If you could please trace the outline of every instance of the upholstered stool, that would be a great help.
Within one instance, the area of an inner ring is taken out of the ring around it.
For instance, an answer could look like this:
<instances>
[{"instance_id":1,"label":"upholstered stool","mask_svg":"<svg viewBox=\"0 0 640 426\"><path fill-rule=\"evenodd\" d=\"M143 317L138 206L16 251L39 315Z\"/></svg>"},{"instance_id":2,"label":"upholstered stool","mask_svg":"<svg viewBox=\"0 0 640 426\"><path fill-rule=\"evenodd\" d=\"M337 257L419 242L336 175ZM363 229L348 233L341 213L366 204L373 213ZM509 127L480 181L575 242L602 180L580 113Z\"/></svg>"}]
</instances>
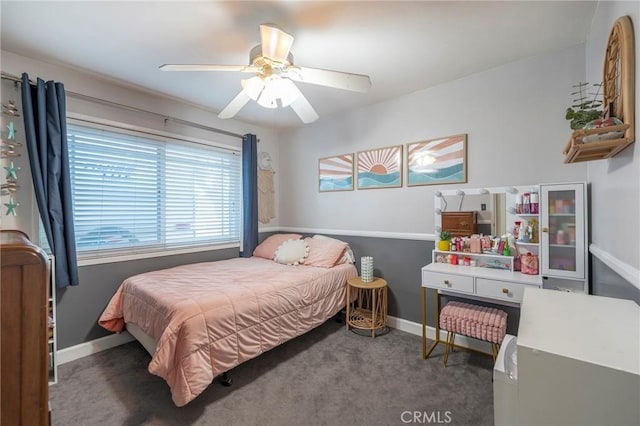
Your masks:
<instances>
[{"instance_id":1,"label":"upholstered stool","mask_svg":"<svg viewBox=\"0 0 640 426\"><path fill-rule=\"evenodd\" d=\"M490 342L492 345L492 353L494 364L498 353L499 347L506 333L506 325L507 313L499 309L479 306L470 304L452 301L448 303L442 310L439 317L439 325L441 329L447 331L447 339L445 343L445 350L443 361L446 368L448 356L454 345L455 335L459 334L481 340Z\"/></svg>"}]
</instances>

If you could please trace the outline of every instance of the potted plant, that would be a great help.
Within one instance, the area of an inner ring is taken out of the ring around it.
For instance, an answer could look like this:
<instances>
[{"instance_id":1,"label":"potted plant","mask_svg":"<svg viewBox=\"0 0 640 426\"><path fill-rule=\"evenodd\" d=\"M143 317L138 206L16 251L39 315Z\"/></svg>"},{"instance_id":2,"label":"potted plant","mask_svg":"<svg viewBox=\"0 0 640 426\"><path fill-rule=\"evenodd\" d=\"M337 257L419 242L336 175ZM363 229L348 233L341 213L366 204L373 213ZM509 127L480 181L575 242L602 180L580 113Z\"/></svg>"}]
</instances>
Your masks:
<instances>
[{"instance_id":1,"label":"potted plant","mask_svg":"<svg viewBox=\"0 0 640 426\"><path fill-rule=\"evenodd\" d=\"M570 94L576 96L572 103L571 107L567 108L565 118L570 121L570 125L571 129L575 130L584 128L591 121L601 118L603 114L602 109L602 101L600 98L601 83L593 84L596 89L595 93L591 93L587 94L587 89L590 83L580 82L579 84L572 86L578 90ZM590 94L594 98L588 98Z\"/></svg>"},{"instance_id":2,"label":"potted plant","mask_svg":"<svg viewBox=\"0 0 640 426\"><path fill-rule=\"evenodd\" d=\"M443 251L449 251L450 249L450 243L451 235L449 231L444 230L440 232L440 238L437 244L438 250Z\"/></svg>"}]
</instances>

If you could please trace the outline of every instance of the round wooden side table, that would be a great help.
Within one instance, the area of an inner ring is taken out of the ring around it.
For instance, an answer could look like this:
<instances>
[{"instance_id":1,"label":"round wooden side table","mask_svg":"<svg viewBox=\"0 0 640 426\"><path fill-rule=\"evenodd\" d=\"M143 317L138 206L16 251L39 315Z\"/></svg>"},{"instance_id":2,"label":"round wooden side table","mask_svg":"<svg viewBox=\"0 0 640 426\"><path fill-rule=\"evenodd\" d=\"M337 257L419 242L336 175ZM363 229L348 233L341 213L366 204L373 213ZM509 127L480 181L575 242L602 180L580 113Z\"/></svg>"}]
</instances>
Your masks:
<instances>
[{"instance_id":1,"label":"round wooden side table","mask_svg":"<svg viewBox=\"0 0 640 426\"><path fill-rule=\"evenodd\" d=\"M363 282L361 277L352 277L347 280L346 326L348 331L350 327L362 330L370 330L372 338L376 337L376 331L381 329L386 328L387 318L387 281L381 278L375 277L372 282Z\"/></svg>"}]
</instances>

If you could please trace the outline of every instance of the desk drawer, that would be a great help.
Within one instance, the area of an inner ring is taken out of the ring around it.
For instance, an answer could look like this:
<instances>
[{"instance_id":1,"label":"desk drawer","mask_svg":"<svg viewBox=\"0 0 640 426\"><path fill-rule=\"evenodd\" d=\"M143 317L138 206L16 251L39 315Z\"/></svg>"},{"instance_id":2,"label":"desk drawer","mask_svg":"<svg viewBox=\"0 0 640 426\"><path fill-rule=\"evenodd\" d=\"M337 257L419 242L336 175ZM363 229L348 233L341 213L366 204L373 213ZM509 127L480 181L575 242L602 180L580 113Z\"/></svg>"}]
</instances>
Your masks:
<instances>
[{"instance_id":1,"label":"desk drawer","mask_svg":"<svg viewBox=\"0 0 640 426\"><path fill-rule=\"evenodd\" d=\"M521 303L523 296L524 290L528 285L503 281L499 281L481 278L476 279L476 294L479 296L487 297Z\"/></svg>"},{"instance_id":2,"label":"desk drawer","mask_svg":"<svg viewBox=\"0 0 640 426\"><path fill-rule=\"evenodd\" d=\"M473 276L465 276L441 273L426 271L422 271L422 281L423 285L430 288L434 288L448 290L470 293L474 292Z\"/></svg>"}]
</instances>

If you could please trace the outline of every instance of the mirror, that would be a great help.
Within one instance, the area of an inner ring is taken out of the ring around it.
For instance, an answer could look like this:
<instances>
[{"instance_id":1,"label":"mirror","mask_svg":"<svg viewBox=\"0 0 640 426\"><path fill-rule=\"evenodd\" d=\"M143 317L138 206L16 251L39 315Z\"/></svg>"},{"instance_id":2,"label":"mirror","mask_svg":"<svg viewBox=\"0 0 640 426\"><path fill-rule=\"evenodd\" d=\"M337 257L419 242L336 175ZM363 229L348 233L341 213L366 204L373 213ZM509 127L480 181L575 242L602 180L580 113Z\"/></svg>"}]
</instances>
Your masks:
<instances>
[{"instance_id":1,"label":"mirror","mask_svg":"<svg viewBox=\"0 0 640 426\"><path fill-rule=\"evenodd\" d=\"M451 232L453 236L468 236L474 233L489 235L503 235L506 231L506 188L484 188L482 189L469 189L450 191L437 191L434 204L435 208L435 229L438 234L443 228L445 222L445 229Z\"/></svg>"}]
</instances>

